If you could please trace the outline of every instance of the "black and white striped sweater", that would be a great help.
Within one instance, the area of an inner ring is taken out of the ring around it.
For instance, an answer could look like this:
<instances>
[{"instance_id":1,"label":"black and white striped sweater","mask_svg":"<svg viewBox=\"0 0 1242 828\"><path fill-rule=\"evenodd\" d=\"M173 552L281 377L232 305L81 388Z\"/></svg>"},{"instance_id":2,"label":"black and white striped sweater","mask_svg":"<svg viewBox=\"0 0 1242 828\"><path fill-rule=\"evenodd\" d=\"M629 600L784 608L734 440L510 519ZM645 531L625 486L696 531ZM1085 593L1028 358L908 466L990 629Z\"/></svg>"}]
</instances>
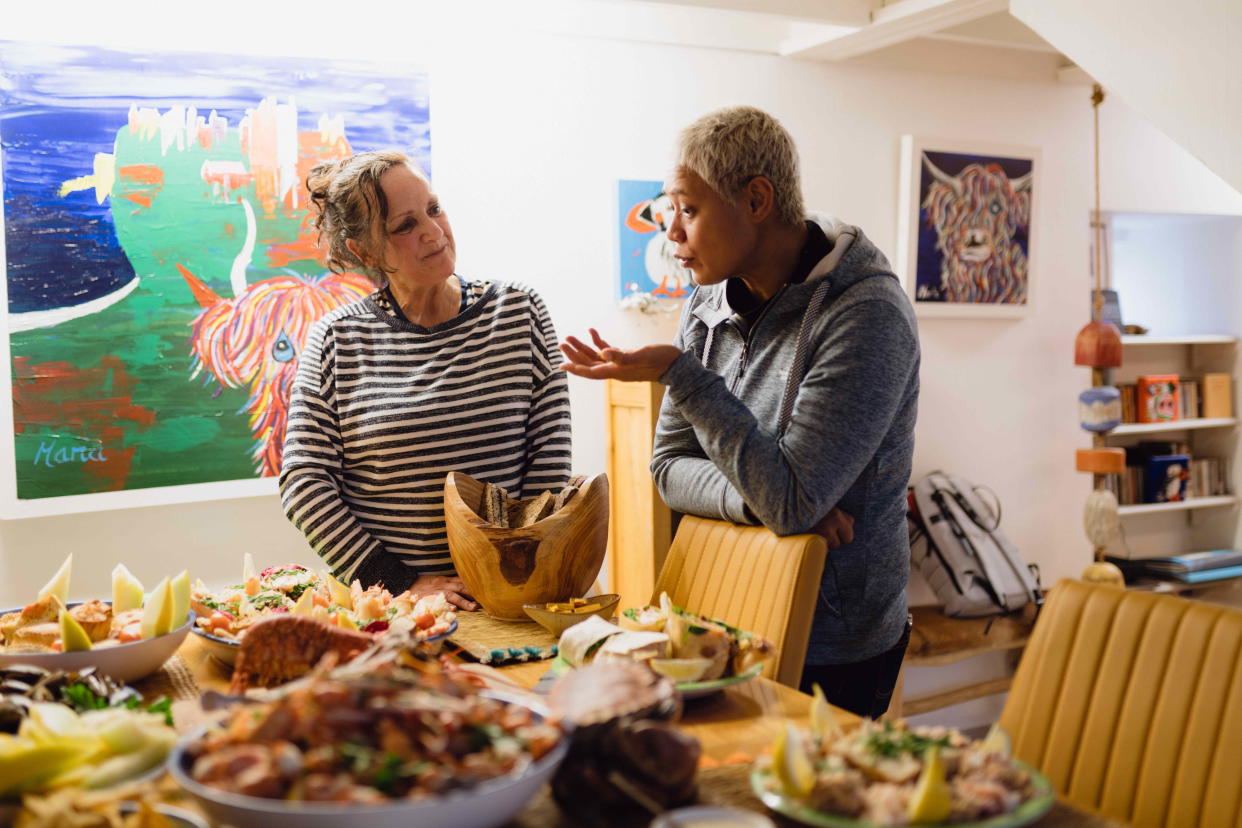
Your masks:
<instances>
[{"instance_id":1,"label":"black and white striped sweater","mask_svg":"<svg viewBox=\"0 0 1242 828\"><path fill-rule=\"evenodd\" d=\"M291 394L280 487L285 512L342 582L358 578L365 587L381 581L393 593L406 589L419 574L453 574L443 515L443 484L448 471L459 471L523 497L564 487L570 474L571 433L567 380L559 365L556 334L542 299L529 288L503 283L469 283L475 298L458 316L429 329L402 319L383 291L330 312L311 328Z\"/></svg>"}]
</instances>

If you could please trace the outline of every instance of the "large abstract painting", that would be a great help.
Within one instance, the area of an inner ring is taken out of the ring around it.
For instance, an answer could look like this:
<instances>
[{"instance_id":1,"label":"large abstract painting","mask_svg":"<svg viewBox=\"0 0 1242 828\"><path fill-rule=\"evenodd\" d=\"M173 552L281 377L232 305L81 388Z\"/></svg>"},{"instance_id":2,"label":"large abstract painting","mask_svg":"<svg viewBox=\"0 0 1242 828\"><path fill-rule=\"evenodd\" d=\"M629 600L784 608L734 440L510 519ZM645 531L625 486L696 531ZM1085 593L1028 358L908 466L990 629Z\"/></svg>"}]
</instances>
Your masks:
<instances>
[{"instance_id":1,"label":"large abstract painting","mask_svg":"<svg viewBox=\"0 0 1242 828\"><path fill-rule=\"evenodd\" d=\"M330 274L321 263L302 182L313 165L366 149L402 148L430 172L428 76L419 68L347 62L148 52L142 54L0 42L0 131L9 366L12 391L11 481L3 489L18 502L115 492L150 493L154 488L263 478L278 475L290 385L308 328L323 313L374 289L360 274Z\"/></svg>"},{"instance_id":2,"label":"large abstract painting","mask_svg":"<svg viewBox=\"0 0 1242 828\"><path fill-rule=\"evenodd\" d=\"M930 141L907 136L903 140L903 177L898 256L915 309L925 315L1013 316L1027 313L1036 281L1032 263L1038 149L1031 148L986 146L976 143Z\"/></svg>"}]
</instances>

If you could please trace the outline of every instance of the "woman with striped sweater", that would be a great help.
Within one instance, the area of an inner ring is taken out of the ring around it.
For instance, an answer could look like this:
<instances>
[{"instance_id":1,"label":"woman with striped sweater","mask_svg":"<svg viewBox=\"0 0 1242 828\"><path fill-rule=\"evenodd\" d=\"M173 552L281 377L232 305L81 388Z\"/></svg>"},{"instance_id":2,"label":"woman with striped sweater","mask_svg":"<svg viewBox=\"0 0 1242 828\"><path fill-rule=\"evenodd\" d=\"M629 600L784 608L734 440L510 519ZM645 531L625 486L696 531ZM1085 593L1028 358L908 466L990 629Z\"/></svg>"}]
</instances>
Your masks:
<instances>
[{"instance_id":1,"label":"woman with striped sweater","mask_svg":"<svg viewBox=\"0 0 1242 828\"><path fill-rule=\"evenodd\" d=\"M455 273L455 244L449 221L426 177L401 152L367 152L313 168L307 182L332 270L362 270L382 286L371 296L328 313L314 326L304 347L291 397L280 487L286 514L340 579L422 594L443 591L456 606L474 610L449 556L443 511L443 484L448 471L459 471L523 498L566 485L570 469L570 421L566 378L558 369L557 338L544 303L533 290L509 283L469 281Z\"/></svg>"}]
</instances>

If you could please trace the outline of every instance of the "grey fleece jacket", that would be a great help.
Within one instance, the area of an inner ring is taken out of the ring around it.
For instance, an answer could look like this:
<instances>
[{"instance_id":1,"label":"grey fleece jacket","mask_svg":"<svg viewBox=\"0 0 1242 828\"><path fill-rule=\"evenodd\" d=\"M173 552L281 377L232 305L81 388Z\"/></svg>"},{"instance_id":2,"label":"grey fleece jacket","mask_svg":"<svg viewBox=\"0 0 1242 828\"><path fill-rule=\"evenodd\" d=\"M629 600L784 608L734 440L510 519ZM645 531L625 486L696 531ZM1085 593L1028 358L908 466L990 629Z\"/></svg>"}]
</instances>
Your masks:
<instances>
[{"instance_id":1,"label":"grey fleece jacket","mask_svg":"<svg viewBox=\"0 0 1242 828\"><path fill-rule=\"evenodd\" d=\"M684 350L660 379L668 387L658 423L651 469L662 497L673 510L746 524L762 523L781 536L808 531L835 505L854 517L854 541L828 553L807 654L807 664L844 664L864 660L893 648L904 630L909 559L905 493L910 478L919 381L920 352L913 309L883 254L856 228L826 216L811 215L833 246L802 283L785 285L746 332L727 302L725 283L698 288L687 302L675 344ZM824 303L806 328L806 373L794 396L791 419L783 435L778 433L779 409L808 301L822 281L829 280ZM709 330L714 329L705 366L702 355Z\"/></svg>"}]
</instances>

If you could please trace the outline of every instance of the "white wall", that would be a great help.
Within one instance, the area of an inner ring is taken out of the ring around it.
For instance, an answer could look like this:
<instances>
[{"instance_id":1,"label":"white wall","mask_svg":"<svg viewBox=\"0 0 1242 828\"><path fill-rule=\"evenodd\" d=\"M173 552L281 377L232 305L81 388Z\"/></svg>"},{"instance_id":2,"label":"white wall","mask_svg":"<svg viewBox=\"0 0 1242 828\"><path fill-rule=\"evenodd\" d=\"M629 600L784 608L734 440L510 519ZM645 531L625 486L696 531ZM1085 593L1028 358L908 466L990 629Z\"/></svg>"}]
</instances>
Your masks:
<instances>
[{"instance_id":1,"label":"white wall","mask_svg":"<svg viewBox=\"0 0 1242 828\"><path fill-rule=\"evenodd\" d=\"M1005 505L1005 529L1027 558L1041 564L1047 581L1079 572L1090 556L1079 518L1089 479L1073 471L1073 448L1089 444L1076 422L1076 395L1090 380L1070 359L1074 334L1087 317L1087 218L1090 205L1090 108L1082 87L802 63L728 51L569 38L493 30L483 18L474 27L417 31L433 39L432 113L436 182L454 221L463 273L525 281L543 292L562 336L595 325L622 345L669 339L676 320L637 318L614 308L613 187L617 178L662 176L676 130L710 108L746 101L779 116L800 143L808 204L855 221L889 254L895 247L899 138L904 133L1036 146L1043 150L1038 199L1037 306L1022 321L923 319L923 386L915 473L946 467L993 487ZM246 549L262 563L315 560L286 522L274 496L5 522L0 528L0 607L20 602L52 573L64 551L77 551L83 589L103 587L106 570L122 559L144 580L187 566L208 581L234 577ZM1242 199L1142 120L1110 101L1105 160L1124 157L1135 146L1147 151L1133 166L1106 166L1105 206L1132 210L1242 213ZM423 53L409 41L415 27L366 25L367 38L332 43L331 34L289 17L281 51L413 59ZM575 467L594 472L605 466L601 386L574 380ZM53 34L33 20L9 28L8 37L87 39L103 19L84 6L69 28ZM194 30L194 43L228 43L245 50L268 48L262 41L230 38L213 18Z\"/></svg>"},{"instance_id":2,"label":"white wall","mask_svg":"<svg viewBox=\"0 0 1242 828\"><path fill-rule=\"evenodd\" d=\"M1238 333L1238 269L1242 264L1237 252L1242 249L1242 218L1232 216L1118 213L1110 217L1112 282L1119 292L1123 322L1142 324L1155 336L1216 333L1233 334Z\"/></svg>"}]
</instances>

